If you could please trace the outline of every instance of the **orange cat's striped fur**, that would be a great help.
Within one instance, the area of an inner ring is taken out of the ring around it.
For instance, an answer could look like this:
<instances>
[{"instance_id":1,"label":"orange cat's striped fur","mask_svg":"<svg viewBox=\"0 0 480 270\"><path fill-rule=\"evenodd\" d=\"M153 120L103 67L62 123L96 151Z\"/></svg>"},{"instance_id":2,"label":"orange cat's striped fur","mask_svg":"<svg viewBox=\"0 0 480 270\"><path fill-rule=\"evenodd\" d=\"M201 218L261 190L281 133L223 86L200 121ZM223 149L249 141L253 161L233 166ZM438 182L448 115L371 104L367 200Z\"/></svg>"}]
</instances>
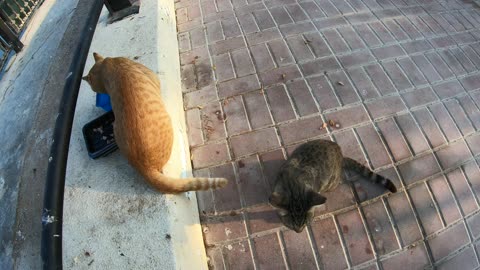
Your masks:
<instances>
[{"instance_id":1,"label":"orange cat's striped fur","mask_svg":"<svg viewBox=\"0 0 480 270\"><path fill-rule=\"evenodd\" d=\"M169 159L173 143L173 130L170 118L161 97L160 88L160 83L156 75L146 67L140 64L123 57L105 58L94 52L95 64L84 78L95 92L109 94L115 118L114 125L114 133L116 142L120 150L127 158L131 165L136 168L153 187L164 193L177 193L195 190L205 190L211 188L219 188L227 185L227 180L223 178L195 178L177 179L166 176L162 173L162 169Z\"/></svg>"}]
</instances>

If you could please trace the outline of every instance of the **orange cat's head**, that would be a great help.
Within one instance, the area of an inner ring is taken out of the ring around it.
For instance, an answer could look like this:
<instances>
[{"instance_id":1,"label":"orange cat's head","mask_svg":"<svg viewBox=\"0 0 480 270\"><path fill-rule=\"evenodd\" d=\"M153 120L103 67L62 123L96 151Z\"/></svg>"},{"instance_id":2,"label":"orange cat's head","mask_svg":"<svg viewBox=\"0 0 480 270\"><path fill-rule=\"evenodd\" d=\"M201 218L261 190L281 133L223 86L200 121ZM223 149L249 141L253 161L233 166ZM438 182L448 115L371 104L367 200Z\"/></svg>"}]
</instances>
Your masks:
<instances>
[{"instance_id":1,"label":"orange cat's head","mask_svg":"<svg viewBox=\"0 0 480 270\"><path fill-rule=\"evenodd\" d=\"M104 59L102 56L95 52L93 54L95 60L95 64L94 65L90 70L88 74L82 78L84 80L88 82L91 87L93 91L100 93L106 93L105 87L103 82L101 78L102 66Z\"/></svg>"}]
</instances>

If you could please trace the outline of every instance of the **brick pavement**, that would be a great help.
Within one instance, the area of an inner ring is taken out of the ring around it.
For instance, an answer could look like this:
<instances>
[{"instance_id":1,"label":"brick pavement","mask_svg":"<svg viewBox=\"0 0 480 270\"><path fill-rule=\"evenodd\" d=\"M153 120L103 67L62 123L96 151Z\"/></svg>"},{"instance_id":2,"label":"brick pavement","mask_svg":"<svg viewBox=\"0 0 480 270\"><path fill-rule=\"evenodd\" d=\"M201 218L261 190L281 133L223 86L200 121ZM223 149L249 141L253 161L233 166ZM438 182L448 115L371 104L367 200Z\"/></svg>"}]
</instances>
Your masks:
<instances>
[{"instance_id":1,"label":"brick pavement","mask_svg":"<svg viewBox=\"0 0 480 270\"><path fill-rule=\"evenodd\" d=\"M479 199L480 191L480 8L472 0L178 0L176 6L184 100L194 175L226 176L232 181L222 190L198 193L199 210L210 266L215 269L417 269L437 267L441 269L475 269L479 267L480 229ZM328 195L325 209L317 211L315 220L303 233L297 234L283 227L267 202L278 167L295 147L304 142L318 138L330 139L339 143L346 155L366 164L376 171L392 179L401 190L392 196L362 180L341 186ZM322 127L328 120L334 120L340 127Z\"/></svg>"}]
</instances>

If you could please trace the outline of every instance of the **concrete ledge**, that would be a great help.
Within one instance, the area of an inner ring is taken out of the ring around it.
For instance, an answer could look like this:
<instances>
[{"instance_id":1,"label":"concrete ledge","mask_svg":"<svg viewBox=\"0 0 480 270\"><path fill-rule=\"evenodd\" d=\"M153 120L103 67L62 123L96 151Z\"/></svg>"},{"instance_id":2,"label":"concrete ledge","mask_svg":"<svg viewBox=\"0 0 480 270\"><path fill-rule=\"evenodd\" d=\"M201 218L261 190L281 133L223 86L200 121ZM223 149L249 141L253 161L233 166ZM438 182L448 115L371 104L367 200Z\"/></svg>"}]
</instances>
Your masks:
<instances>
[{"instance_id":1,"label":"concrete ledge","mask_svg":"<svg viewBox=\"0 0 480 270\"><path fill-rule=\"evenodd\" d=\"M207 269L206 258L199 221L195 193L176 196L160 194L151 189L118 152L97 160L92 160L88 157L80 128L89 121L104 113L95 106L95 95L86 84L82 84L79 95L72 132L66 180L63 236L64 246L64 266L69 269L77 269L89 266L99 269L177 269ZM107 9L103 10L93 40L90 53L95 51L105 56L125 56L144 64L158 74L162 85L162 94L173 122L176 134L174 147L171 159L164 170L167 175L184 176L191 172L183 108L174 5L173 1L145 0L141 2L140 13L115 23L107 25ZM90 55L85 66L87 71L93 64L93 59Z\"/></svg>"}]
</instances>

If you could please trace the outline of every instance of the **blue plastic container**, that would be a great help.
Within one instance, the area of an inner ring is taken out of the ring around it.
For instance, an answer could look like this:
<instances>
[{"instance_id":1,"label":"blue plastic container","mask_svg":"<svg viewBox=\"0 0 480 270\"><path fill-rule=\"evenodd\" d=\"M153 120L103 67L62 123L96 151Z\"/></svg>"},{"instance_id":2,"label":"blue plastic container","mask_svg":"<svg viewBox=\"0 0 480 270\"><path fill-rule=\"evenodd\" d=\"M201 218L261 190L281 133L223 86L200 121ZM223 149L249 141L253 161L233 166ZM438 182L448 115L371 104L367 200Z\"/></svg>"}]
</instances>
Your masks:
<instances>
[{"instance_id":1,"label":"blue plastic container","mask_svg":"<svg viewBox=\"0 0 480 270\"><path fill-rule=\"evenodd\" d=\"M108 94L105 94L97 93L96 98L96 106L101 108L108 112L112 110L111 104L110 102L110 98Z\"/></svg>"}]
</instances>

